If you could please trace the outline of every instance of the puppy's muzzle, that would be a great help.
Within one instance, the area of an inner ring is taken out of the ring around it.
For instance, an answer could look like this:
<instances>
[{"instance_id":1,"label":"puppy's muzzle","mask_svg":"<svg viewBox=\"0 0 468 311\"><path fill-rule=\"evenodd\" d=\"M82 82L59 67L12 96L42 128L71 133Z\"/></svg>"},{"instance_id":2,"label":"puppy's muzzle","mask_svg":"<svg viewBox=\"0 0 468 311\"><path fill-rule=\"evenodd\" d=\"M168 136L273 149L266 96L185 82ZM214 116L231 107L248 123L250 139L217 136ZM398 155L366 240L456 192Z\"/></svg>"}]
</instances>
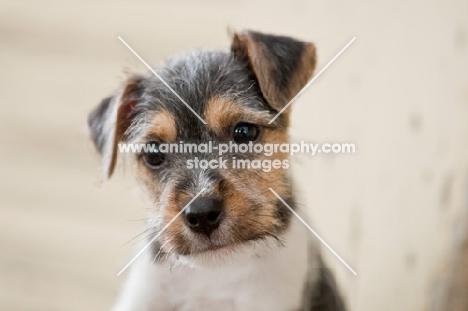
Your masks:
<instances>
[{"instance_id":1,"label":"puppy's muzzle","mask_svg":"<svg viewBox=\"0 0 468 311\"><path fill-rule=\"evenodd\" d=\"M216 198L206 197L199 197L191 203L189 207L185 210L184 215L185 222L192 231L204 234L208 236L216 229L218 228L222 218L223 206L222 201Z\"/></svg>"}]
</instances>

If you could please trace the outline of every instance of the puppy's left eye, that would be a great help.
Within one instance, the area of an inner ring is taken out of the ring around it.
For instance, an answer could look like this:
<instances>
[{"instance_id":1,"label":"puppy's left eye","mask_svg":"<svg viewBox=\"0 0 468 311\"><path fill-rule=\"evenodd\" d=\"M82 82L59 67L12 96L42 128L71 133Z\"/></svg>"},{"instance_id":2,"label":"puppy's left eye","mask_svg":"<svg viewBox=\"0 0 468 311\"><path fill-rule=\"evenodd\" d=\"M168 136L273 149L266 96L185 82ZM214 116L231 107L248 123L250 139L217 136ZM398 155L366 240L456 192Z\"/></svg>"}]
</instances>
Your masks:
<instances>
[{"instance_id":1,"label":"puppy's left eye","mask_svg":"<svg viewBox=\"0 0 468 311\"><path fill-rule=\"evenodd\" d=\"M236 143L241 144L245 144L251 142L249 141L254 141L258 138L260 130L257 126L249 123L240 123L234 128L233 139Z\"/></svg>"}]
</instances>

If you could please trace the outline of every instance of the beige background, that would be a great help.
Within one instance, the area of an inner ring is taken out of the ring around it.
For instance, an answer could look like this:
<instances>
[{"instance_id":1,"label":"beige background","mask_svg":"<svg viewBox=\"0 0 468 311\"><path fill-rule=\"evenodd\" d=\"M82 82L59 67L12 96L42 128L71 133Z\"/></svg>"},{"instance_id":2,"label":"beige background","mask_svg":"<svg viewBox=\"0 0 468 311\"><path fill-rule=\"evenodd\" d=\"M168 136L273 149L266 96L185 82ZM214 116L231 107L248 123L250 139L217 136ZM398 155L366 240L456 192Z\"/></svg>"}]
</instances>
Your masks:
<instances>
[{"instance_id":1,"label":"beige background","mask_svg":"<svg viewBox=\"0 0 468 311\"><path fill-rule=\"evenodd\" d=\"M354 276L324 249L328 262L337 275L351 310L456 310L444 306L448 296L455 295L451 284L454 274L466 287L468 258L460 259L467 235L468 201L468 1L325 1L171 1L0 1L0 310L105 310L110 307L126 275L115 276L129 258L144 224L143 204L127 164L104 188L99 183L99 160L87 138L86 114L105 96L111 93L128 71L141 70L141 63L116 39L120 34L149 64L158 65L164 57L191 47L228 48L227 28L239 29L250 28L266 32L289 35L317 43L320 69L355 35L357 40L313 85L294 105L293 137L314 142L355 142L357 154L293 158L301 202L308 207L313 218L312 225L359 274ZM468 288L458 288L464 295Z\"/></svg>"}]
</instances>

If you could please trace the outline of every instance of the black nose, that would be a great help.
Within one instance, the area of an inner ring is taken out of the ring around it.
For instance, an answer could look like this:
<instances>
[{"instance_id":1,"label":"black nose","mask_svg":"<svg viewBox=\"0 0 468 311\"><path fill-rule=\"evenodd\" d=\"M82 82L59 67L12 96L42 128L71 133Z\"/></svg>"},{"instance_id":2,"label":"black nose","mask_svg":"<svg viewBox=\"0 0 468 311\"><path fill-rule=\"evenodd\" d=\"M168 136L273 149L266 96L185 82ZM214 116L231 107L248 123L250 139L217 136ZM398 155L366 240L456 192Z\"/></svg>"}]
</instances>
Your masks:
<instances>
[{"instance_id":1,"label":"black nose","mask_svg":"<svg viewBox=\"0 0 468 311\"><path fill-rule=\"evenodd\" d=\"M221 200L213 198L205 197L199 197L190 204L190 206L185 210L184 215L185 221L190 228L194 231L205 234L209 236L219 225L221 217L222 209L222 204Z\"/></svg>"}]
</instances>

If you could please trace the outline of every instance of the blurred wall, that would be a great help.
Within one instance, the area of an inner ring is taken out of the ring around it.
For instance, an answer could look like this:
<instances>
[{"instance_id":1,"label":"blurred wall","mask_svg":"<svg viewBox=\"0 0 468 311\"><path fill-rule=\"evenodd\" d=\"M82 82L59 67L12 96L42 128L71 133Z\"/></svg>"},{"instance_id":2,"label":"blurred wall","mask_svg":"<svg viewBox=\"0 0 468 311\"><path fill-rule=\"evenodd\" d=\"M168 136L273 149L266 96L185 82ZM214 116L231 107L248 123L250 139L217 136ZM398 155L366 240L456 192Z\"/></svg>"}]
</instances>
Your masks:
<instances>
[{"instance_id":1,"label":"blurred wall","mask_svg":"<svg viewBox=\"0 0 468 311\"><path fill-rule=\"evenodd\" d=\"M99 181L99 159L88 140L86 125L86 114L125 78L125 71L141 71L145 68L116 38L121 35L148 63L156 66L167 56L190 47L229 48L227 29L250 29L292 36L315 42L318 50L320 70L354 35L358 39L293 105L293 139L314 142L354 142L357 147L355 154L293 157L296 179L300 200L310 211L313 227L359 274L354 276L324 249L329 264L337 276L351 310L464 310L461 287L467 284L466 248L468 209L468 1L278 1L18 1L0 1L0 153L0 310L100 310L109 308L125 276L115 276L129 258L144 226L144 203L133 183L130 165L122 166L115 178L102 188Z\"/></svg>"}]
</instances>

